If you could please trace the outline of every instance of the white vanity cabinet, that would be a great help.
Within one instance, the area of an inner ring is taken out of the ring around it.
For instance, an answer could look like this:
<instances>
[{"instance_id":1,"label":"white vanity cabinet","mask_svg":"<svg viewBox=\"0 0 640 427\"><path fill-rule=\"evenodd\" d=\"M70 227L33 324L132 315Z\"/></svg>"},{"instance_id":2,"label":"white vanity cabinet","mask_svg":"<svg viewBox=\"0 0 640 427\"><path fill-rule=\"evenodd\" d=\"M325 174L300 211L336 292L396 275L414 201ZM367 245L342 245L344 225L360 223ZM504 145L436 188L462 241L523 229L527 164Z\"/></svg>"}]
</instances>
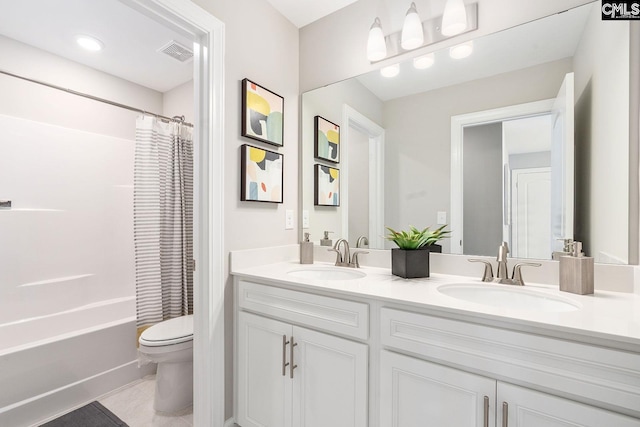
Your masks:
<instances>
[{"instance_id":1,"label":"white vanity cabinet","mask_svg":"<svg viewBox=\"0 0 640 427\"><path fill-rule=\"evenodd\" d=\"M277 268L265 266L266 276L253 272L236 275L235 348L235 422L242 427L551 427L640 427L640 351L632 335L627 339L585 328L541 322L450 307L435 294L430 294L429 284L391 279L371 273L370 282L294 282L289 275L279 275ZM432 299L418 301L422 292Z\"/></svg>"},{"instance_id":2,"label":"white vanity cabinet","mask_svg":"<svg viewBox=\"0 0 640 427\"><path fill-rule=\"evenodd\" d=\"M380 363L381 380L380 411L380 425L391 427L422 427L426 425L466 427L577 427L640 427L640 420L554 396L415 358L387 351L382 351Z\"/></svg>"},{"instance_id":3,"label":"white vanity cabinet","mask_svg":"<svg viewBox=\"0 0 640 427\"><path fill-rule=\"evenodd\" d=\"M401 310L381 308L381 341L386 350L382 350L380 369L381 393L381 427L402 427L423 426L425 418L439 420L435 425L467 427L640 427L639 419L509 383L513 381L551 390L580 399L591 400L634 411L640 411L640 355L464 322ZM460 366L461 371L441 364ZM411 355L396 354L394 350L411 353ZM484 373L480 375L470 373L465 370Z\"/></svg>"},{"instance_id":4,"label":"white vanity cabinet","mask_svg":"<svg viewBox=\"0 0 640 427\"><path fill-rule=\"evenodd\" d=\"M426 425L466 427L486 427L495 425L495 401L496 381L491 379L388 351L382 351L380 361L380 426L397 427L422 427Z\"/></svg>"},{"instance_id":5,"label":"white vanity cabinet","mask_svg":"<svg viewBox=\"0 0 640 427\"><path fill-rule=\"evenodd\" d=\"M237 315L236 346L237 379L236 384L237 405L236 422L243 427L367 427L368 361L368 345L299 325L323 323L327 325L335 324L335 329L344 332L345 328L353 334L368 333L368 308L366 304L350 302L242 281L238 287L240 310ZM264 315L246 312L248 308ZM265 315L280 318L276 320Z\"/></svg>"},{"instance_id":6,"label":"white vanity cabinet","mask_svg":"<svg viewBox=\"0 0 640 427\"><path fill-rule=\"evenodd\" d=\"M574 427L578 426L589 427L640 427L640 420L554 396L506 383L497 382L497 427Z\"/></svg>"}]
</instances>

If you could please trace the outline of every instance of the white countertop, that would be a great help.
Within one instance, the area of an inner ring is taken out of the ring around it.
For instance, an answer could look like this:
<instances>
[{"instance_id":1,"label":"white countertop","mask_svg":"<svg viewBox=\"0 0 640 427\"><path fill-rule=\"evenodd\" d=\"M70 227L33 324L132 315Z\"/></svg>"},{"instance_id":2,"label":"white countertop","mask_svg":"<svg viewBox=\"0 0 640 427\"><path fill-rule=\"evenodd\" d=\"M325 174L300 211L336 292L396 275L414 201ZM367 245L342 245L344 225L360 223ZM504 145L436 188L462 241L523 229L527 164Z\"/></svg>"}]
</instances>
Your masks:
<instances>
[{"instance_id":1,"label":"white countertop","mask_svg":"<svg viewBox=\"0 0 640 427\"><path fill-rule=\"evenodd\" d=\"M345 280L322 280L297 278L286 273L293 270L334 267L328 263L316 263L312 265L302 265L297 262L277 262L254 267L243 267L232 270L232 274L241 278L275 282L304 291L324 291L347 296L367 298L407 305L436 314L444 314L465 319L474 318L479 322L501 327L580 341L637 352L640 352L640 295L634 294L596 290L594 295L577 295L559 291L557 286L529 283L520 290L533 291L564 300L578 306L578 310L562 312L549 312L526 310L518 310L469 302L448 296L438 291L438 287L445 284L461 283L513 288L514 286L484 283L478 278L432 273L430 278L416 279L405 279L392 275L389 269L383 268L364 267L357 270L367 274L364 278Z\"/></svg>"}]
</instances>

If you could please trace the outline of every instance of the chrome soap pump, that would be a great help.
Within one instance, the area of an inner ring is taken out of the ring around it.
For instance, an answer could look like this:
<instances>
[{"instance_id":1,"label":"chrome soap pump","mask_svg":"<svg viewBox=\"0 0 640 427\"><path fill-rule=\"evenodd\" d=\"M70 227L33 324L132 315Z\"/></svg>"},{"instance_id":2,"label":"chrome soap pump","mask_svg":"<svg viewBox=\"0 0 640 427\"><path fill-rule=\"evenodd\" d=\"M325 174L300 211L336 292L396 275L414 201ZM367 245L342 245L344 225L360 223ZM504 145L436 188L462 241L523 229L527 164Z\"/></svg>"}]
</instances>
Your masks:
<instances>
[{"instance_id":1,"label":"chrome soap pump","mask_svg":"<svg viewBox=\"0 0 640 427\"><path fill-rule=\"evenodd\" d=\"M314 260L314 244L309 240L310 234L308 233L304 233L304 240L300 244L300 264L313 264Z\"/></svg>"},{"instance_id":2,"label":"chrome soap pump","mask_svg":"<svg viewBox=\"0 0 640 427\"><path fill-rule=\"evenodd\" d=\"M572 248L572 253L567 256L561 256L559 259L559 269L560 271L559 284L560 291L569 292L582 295L590 294L594 293L594 257L586 257L582 250L582 243L577 241L571 242Z\"/></svg>"}]
</instances>

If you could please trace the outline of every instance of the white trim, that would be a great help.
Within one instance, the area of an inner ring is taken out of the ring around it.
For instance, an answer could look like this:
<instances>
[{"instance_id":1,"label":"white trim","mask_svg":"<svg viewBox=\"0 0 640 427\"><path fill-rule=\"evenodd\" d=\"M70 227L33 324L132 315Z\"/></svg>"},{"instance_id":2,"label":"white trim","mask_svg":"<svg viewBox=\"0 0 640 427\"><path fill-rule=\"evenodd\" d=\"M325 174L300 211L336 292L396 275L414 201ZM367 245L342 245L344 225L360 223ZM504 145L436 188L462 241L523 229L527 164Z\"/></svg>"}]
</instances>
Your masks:
<instances>
[{"instance_id":1,"label":"white trim","mask_svg":"<svg viewBox=\"0 0 640 427\"><path fill-rule=\"evenodd\" d=\"M194 174L194 257L197 261L197 269L194 275L194 425L215 427L224 425L224 298L223 197L224 175L224 24L209 13L194 3L181 0L121 0L125 3L194 40L194 97L195 101L194 140L195 155Z\"/></svg>"},{"instance_id":2,"label":"white trim","mask_svg":"<svg viewBox=\"0 0 640 427\"><path fill-rule=\"evenodd\" d=\"M379 249L384 249L384 148L385 130L380 126L348 105L344 103L342 120L343 128L341 132L341 153L343 165L348 163L349 128L354 127L368 136L370 144L369 155L369 247ZM348 238L348 183L348 168L343 167L341 171L341 186L342 236Z\"/></svg>"},{"instance_id":3,"label":"white trim","mask_svg":"<svg viewBox=\"0 0 640 427\"><path fill-rule=\"evenodd\" d=\"M451 121L451 222L450 226L451 232L451 254L463 254L463 249L461 243L463 239L463 154L462 150L463 136L463 129L467 126L492 123L515 118L545 114L549 113L553 107L554 99L539 101L472 113L462 115L452 116Z\"/></svg>"}]
</instances>

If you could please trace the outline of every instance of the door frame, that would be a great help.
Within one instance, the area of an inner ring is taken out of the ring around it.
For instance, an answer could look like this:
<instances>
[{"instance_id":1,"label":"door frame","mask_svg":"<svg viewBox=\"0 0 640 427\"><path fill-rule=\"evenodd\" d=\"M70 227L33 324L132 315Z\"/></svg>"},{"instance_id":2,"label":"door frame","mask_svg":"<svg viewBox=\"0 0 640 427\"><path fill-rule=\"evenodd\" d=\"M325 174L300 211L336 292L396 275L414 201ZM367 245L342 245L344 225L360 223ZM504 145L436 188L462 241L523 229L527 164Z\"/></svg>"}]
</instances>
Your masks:
<instances>
[{"instance_id":1,"label":"door frame","mask_svg":"<svg viewBox=\"0 0 640 427\"><path fill-rule=\"evenodd\" d=\"M341 149L342 163L348 166L348 150L350 127L354 128L368 136L370 145L369 152L369 248L384 249L384 150L385 130L380 126L347 104L344 104L342 121L343 125L341 140ZM348 167L343 167L341 171L341 200L342 222L342 237L348 238L349 209L348 184Z\"/></svg>"},{"instance_id":2,"label":"door frame","mask_svg":"<svg viewBox=\"0 0 640 427\"><path fill-rule=\"evenodd\" d=\"M194 41L194 87L195 115L193 135L194 146L194 258L198 262L194 275L194 426L223 426L225 413L224 372L224 212L223 208L224 172L224 23L194 3L177 0L120 0L126 5L180 33Z\"/></svg>"},{"instance_id":3,"label":"door frame","mask_svg":"<svg viewBox=\"0 0 640 427\"><path fill-rule=\"evenodd\" d=\"M463 254L463 241L464 235L463 222L463 131L465 127L469 126L493 123L516 118L528 117L550 113L555 99L547 99L538 101L460 115L451 116L451 198L450 213L451 221L450 226L451 232L451 254Z\"/></svg>"}]
</instances>

